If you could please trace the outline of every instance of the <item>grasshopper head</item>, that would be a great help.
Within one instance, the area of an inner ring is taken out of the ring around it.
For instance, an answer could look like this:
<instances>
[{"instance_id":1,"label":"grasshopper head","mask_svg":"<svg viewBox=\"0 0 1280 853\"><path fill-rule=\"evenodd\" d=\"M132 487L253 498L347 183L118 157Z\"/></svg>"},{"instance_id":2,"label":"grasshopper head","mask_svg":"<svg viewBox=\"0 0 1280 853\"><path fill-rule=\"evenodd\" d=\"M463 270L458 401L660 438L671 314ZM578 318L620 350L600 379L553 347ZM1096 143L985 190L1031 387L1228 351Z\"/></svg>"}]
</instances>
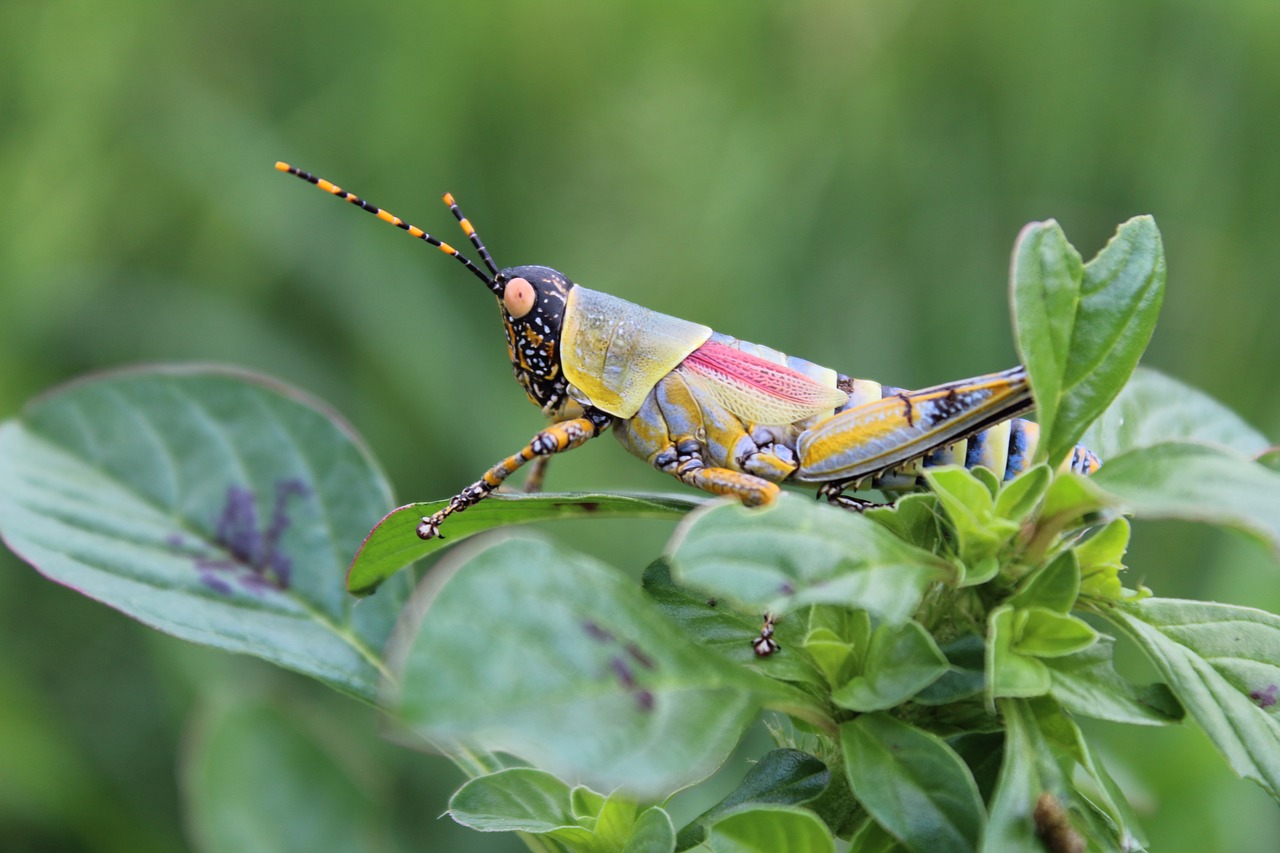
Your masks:
<instances>
[{"instance_id":1,"label":"grasshopper head","mask_svg":"<svg viewBox=\"0 0 1280 853\"><path fill-rule=\"evenodd\" d=\"M561 331L568 292L575 284L560 272L545 266L528 265L502 269L493 279L503 287L499 299L510 357L516 377L533 401L542 407L563 399L565 384L560 364Z\"/></svg>"}]
</instances>

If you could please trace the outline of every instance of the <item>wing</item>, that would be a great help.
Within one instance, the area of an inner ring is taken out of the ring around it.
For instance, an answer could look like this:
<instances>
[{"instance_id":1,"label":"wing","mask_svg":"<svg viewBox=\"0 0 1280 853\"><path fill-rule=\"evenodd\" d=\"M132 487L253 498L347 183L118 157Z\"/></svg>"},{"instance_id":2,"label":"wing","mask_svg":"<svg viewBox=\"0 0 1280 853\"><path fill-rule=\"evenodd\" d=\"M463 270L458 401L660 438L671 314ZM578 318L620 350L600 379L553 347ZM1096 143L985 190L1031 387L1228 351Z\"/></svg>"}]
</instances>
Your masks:
<instances>
[{"instance_id":1,"label":"wing","mask_svg":"<svg viewBox=\"0 0 1280 853\"><path fill-rule=\"evenodd\" d=\"M681 369L695 378L699 387L745 423L764 425L785 425L822 413L829 413L848 402L848 395L836 388L822 383L785 365L776 363L714 340L709 340L692 352L681 364Z\"/></svg>"}]
</instances>

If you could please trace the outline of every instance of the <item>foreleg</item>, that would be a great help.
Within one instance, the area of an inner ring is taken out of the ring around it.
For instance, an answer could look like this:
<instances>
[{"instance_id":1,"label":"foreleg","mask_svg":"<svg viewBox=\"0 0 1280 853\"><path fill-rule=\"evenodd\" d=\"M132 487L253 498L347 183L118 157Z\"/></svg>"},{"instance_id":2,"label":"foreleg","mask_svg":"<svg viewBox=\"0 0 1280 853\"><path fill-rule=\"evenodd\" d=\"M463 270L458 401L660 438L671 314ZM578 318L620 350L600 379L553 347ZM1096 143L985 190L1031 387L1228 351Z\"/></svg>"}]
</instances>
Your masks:
<instances>
[{"instance_id":1,"label":"foreleg","mask_svg":"<svg viewBox=\"0 0 1280 853\"><path fill-rule=\"evenodd\" d=\"M447 506L431 516L423 518L416 532L424 540L440 537L440 525L453 513L463 511L485 499L512 474L528 462L577 448L603 431L610 421L605 417L584 417L553 424L540 432L520 451L502 460L487 471L482 478L452 498Z\"/></svg>"}]
</instances>

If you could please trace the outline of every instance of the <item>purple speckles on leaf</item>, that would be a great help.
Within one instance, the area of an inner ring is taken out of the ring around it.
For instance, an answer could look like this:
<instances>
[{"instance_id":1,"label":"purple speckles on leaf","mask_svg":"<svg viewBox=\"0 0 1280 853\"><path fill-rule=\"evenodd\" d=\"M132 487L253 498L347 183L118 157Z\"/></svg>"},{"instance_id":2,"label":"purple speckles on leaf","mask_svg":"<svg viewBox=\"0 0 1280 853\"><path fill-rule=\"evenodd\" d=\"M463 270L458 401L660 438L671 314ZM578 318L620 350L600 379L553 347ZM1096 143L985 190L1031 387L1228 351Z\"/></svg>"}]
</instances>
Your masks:
<instances>
[{"instance_id":1,"label":"purple speckles on leaf","mask_svg":"<svg viewBox=\"0 0 1280 853\"><path fill-rule=\"evenodd\" d=\"M232 586L220 577L207 571L201 571L200 576L201 582L214 591L223 595L231 595L233 591Z\"/></svg>"},{"instance_id":2,"label":"purple speckles on leaf","mask_svg":"<svg viewBox=\"0 0 1280 853\"><path fill-rule=\"evenodd\" d=\"M1277 694L1279 687L1274 683L1270 683L1265 688L1250 692L1250 697L1260 708L1268 708L1274 706L1277 702Z\"/></svg>"},{"instance_id":3,"label":"purple speckles on leaf","mask_svg":"<svg viewBox=\"0 0 1280 853\"><path fill-rule=\"evenodd\" d=\"M590 638L598 642L605 643L613 641L613 635L594 622L588 620L581 623L583 629Z\"/></svg>"},{"instance_id":4,"label":"purple speckles on leaf","mask_svg":"<svg viewBox=\"0 0 1280 853\"><path fill-rule=\"evenodd\" d=\"M628 659L646 670L654 670L657 666L656 661L637 644L633 642L624 643L616 638L611 632L590 620L584 620L580 624L584 632L594 641L602 645L620 648L627 653L625 657L620 654L611 654L608 663L610 672L626 691L632 695L641 711L646 712L652 711L655 700L652 692L639 688L635 671Z\"/></svg>"},{"instance_id":5,"label":"purple speckles on leaf","mask_svg":"<svg viewBox=\"0 0 1280 853\"><path fill-rule=\"evenodd\" d=\"M225 550L226 555L195 557L195 567L205 585L219 593L229 595L234 590L226 578L231 578L242 588L254 593L288 589L291 579L292 563L290 557L280 550L280 542L291 521L287 508L290 498L310 495L310 489L303 481L288 478L276 484L271 516L265 528L260 523L255 495L251 489L234 485L228 487L223 509L215 529L214 542ZM181 548L181 541L170 543Z\"/></svg>"},{"instance_id":6,"label":"purple speckles on leaf","mask_svg":"<svg viewBox=\"0 0 1280 853\"><path fill-rule=\"evenodd\" d=\"M611 668L623 686L630 690L635 688L635 679L632 671L625 661L615 655L610 661Z\"/></svg>"},{"instance_id":7,"label":"purple speckles on leaf","mask_svg":"<svg viewBox=\"0 0 1280 853\"><path fill-rule=\"evenodd\" d=\"M625 647L628 654L640 665L646 669L651 670L655 668L655 663L650 656L643 651L636 643L630 643Z\"/></svg>"}]
</instances>

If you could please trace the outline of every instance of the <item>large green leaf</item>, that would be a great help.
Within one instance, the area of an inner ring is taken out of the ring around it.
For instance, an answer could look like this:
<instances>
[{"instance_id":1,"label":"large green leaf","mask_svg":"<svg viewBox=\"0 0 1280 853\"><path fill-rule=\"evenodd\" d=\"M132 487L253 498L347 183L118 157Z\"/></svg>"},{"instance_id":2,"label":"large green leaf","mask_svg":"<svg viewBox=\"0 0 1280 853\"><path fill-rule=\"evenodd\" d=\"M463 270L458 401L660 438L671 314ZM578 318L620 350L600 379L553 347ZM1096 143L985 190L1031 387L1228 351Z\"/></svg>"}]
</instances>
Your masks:
<instances>
[{"instance_id":1,"label":"large green leaf","mask_svg":"<svg viewBox=\"0 0 1280 853\"><path fill-rule=\"evenodd\" d=\"M771 804L749 806L724 816L710 827L707 846L712 853L835 853L834 840L830 831L817 815L804 809L789 805Z\"/></svg>"},{"instance_id":2,"label":"large green leaf","mask_svg":"<svg viewBox=\"0 0 1280 853\"><path fill-rule=\"evenodd\" d=\"M841 726L841 740L846 772L855 796L879 824L915 853L967 853L977 847L986 820L985 810L972 774L957 754L939 738L882 713L864 714Z\"/></svg>"},{"instance_id":3,"label":"large green leaf","mask_svg":"<svg viewBox=\"0 0 1280 853\"><path fill-rule=\"evenodd\" d=\"M1276 716L1280 694L1280 617L1260 610L1221 604L1153 598L1104 611L1143 648L1171 689L1227 759L1235 772L1262 785L1275 798L1280 799L1280 721Z\"/></svg>"},{"instance_id":4,"label":"large green leaf","mask_svg":"<svg viewBox=\"0 0 1280 853\"><path fill-rule=\"evenodd\" d=\"M325 739L271 705L242 705L207 709L184 756L183 776L187 824L197 848L206 853L238 853L250 850L265 853L310 853L317 850L358 852L378 849L387 818L377 800L357 784L358 774L325 744Z\"/></svg>"},{"instance_id":5,"label":"large green leaf","mask_svg":"<svg viewBox=\"0 0 1280 853\"><path fill-rule=\"evenodd\" d=\"M864 609L888 621L899 622L911 617L929 583L954 576L954 566L940 558L906 543L885 527L861 516L786 493L770 506L750 510L731 503L716 503L692 514L682 523L667 550L677 580L757 611L768 609L781 612L806 604L833 603Z\"/></svg>"},{"instance_id":6,"label":"large green leaf","mask_svg":"<svg viewBox=\"0 0 1280 853\"><path fill-rule=\"evenodd\" d=\"M1115 503L1140 518L1165 518L1207 522L1236 528L1258 538L1280 554L1280 473L1247 459L1232 451L1199 444L1167 443L1135 449L1107 462L1089 481L1109 495Z\"/></svg>"},{"instance_id":7,"label":"large green leaf","mask_svg":"<svg viewBox=\"0 0 1280 853\"><path fill-rule=\"evenodd\" d=\"M1038 456L1056 464L1071 450L1089 424L1107 407L1128 380L1152 334L1164 294L1165 265L1161 238L1152 218L1140 215L1122 224L1109 244L1085 266L1056 222L1031 223L1022 230L1014 250L1011 296L1018 349L1030 375L1042 433Z\"/></svg>"},{"instance_id":8,"label":"large green leaf","mask_svg":"<svg viewBox=\"0 0 1280 853\"><path fill-rule=\"evenodd\" d=\"M1203 443L1234 450L1248 456L1253 456L1267 449L1272 443L1234 412L1202 391L1149 368L1139 367L1123 390L1086 432L1082 442L1107 461L1133 449L1170 441Z\"/></svg>"},{"instance_id":9,"label":"large green leaf","mask_svg":"<svg viewBox=\"0 0 1280 853\"><path fill-rule=\"evenodd\" d=\"M444 530L446 536L424 541L415 532L422 518L444 508L450 500L414 503L397 508L382 518L368 534L351 564L347 576L347 590L357 596L371 595L388 578L417 560L445 546L493 528L555 519L581 517L678 518L704 501L678 496L633 494L545 493L530 494L499 492L464 512L451 516Z\"/></svg>"},{"instance_id":10,"label":"large green leaf","mask_svg":"<svg viewBox=\"0 0 1280 853\"><path fill-rule=\"evenodd\" d=\"M345 692L370 700L376 695L383 646L408 591L407 582L397 583L375 601L357 608L342 587L342 574L364 532L392 501L387 483L361 442L335 414L295 390L246 372L214 367L162 367L105 374L71 384L32 402L18 418L0 425L0 532L11 549L47 576L174 636L232 651L250 653L317 678Z\"/></svg>"},{"instance_id":11,"label":"large green leaf","mask_svg":"<svg viewBox=\"0 0 1280 853\"><path fill-rule=\"evenodd\" d=\"M459 548L428 580L420 626L406 626L407 644L396 657L403 662L398 693L387 700L400 718L432 740L515 753L562 777L583 779L606 791L621 786L638 795L662 795L708 774L725 758L761 704L787 689L687 640L641 590L591 558L539 539L512 538Z\"/></svg>"}]
</instances>

